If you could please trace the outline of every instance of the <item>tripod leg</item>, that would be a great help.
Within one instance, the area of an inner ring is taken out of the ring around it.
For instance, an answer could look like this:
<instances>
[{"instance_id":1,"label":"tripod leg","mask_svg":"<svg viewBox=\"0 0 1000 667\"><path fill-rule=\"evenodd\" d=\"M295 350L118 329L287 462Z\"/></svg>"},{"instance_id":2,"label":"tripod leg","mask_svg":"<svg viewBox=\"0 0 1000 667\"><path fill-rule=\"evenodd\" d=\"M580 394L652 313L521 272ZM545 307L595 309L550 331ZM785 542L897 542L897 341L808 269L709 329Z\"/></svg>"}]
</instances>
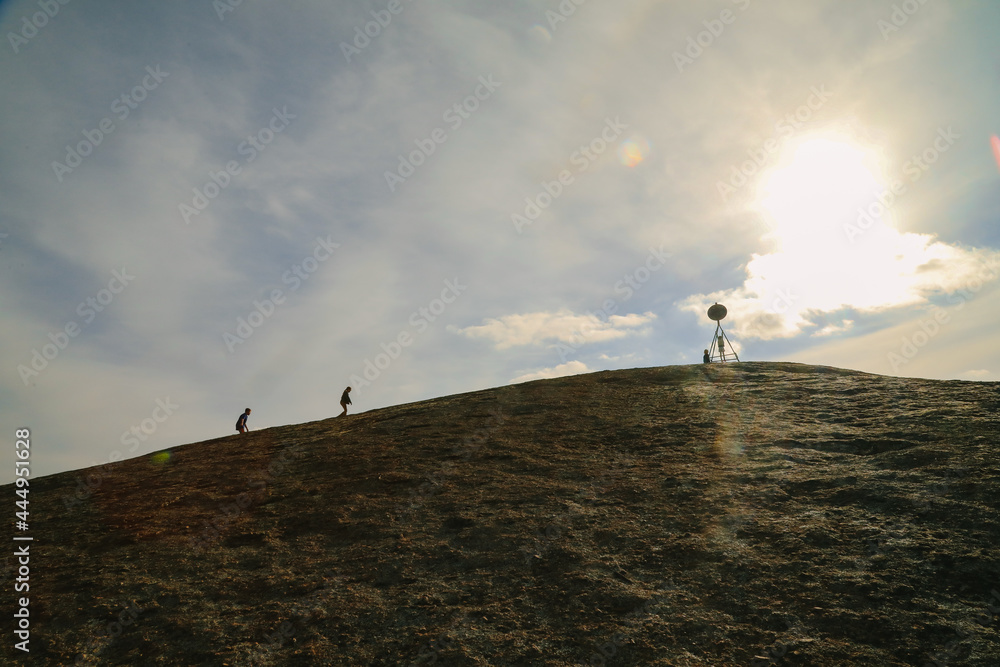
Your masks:
<instances>
[{"instance_id":1,"label":"tripod leg","mask_svg":"<svg viewBox=\"0 0 1000 667\"><path fill-rule=\"evenodd\" d=\"M723 330L722 335L725 339L727 343L729 343L730 350L732 350L732 354L735 358L738 363L739 359L738 355L732 347L732 345L728 338Z\"/></svg>"}]
</instances>

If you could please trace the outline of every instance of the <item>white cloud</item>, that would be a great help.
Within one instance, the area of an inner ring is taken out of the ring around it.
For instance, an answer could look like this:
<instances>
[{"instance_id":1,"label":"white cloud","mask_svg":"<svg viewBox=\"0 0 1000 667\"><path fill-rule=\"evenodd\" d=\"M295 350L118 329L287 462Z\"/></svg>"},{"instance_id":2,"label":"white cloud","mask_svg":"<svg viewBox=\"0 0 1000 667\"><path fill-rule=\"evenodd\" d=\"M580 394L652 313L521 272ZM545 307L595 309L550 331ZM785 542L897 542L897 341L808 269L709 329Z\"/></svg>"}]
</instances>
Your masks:
<instances>
[{"instance_id":1,"label":"white cloud","mask_svg":"<svg viewBox=\"0 0 1000 667\"><path fill-rule=\"evenodd\" d=\"M656 319L656 315L650 312L642 314L612 315L605 321L592 314L576 314L566 308L553 312L537 312L511 315L486 319L483 324L453 330L457 333L472 338L482 338L492 341L498 350L520 345L540 345L550 341L574 344L601 342L618 339L641 332L640 328Z\"/></svg>"},{"instance_id":2,"label":"white cloud","mask_svg":"<svg viewBox=\"0 0 1000 667\"><path fill-rule=\"evenodd\" d=\"M536 380L553 378L592 372L592 369L588 368L586 364L580 361L570 361L570 362L519 376L510 381L511 384Z\"/></svg>"},{"instance_id":3,"label":"white cloud","mask_svg":"<svg viewBox=\"0 0 1000 667\"><path fill-rule=\"evenodd\" d=\"M610 362L618 362L629 361L638 359L639 355L632 353L616 355L610 355L602 352L598 357L601 361Z\"/></svg>"},{"instance_id":4,"label":"white cloud","mask_svg":"<svg viewBox=\"0 0 1000 667\"><path fill-rule=\"evenodd\" d=\"M299 3L293 13L268 3L244 3L222 22L204 2L184 1L119 10L105 2L55 18L0 73L2 89L19 91L0 120L0 300L4 305L0 420L43 425L55 446L34 460L33 474L46 474L104 459L125 428L148 416L152 400L168 395L184 407L138 451L230 432L237 413L252 405L255 428L328 416L348 378L409 329L416 339L355 401L358 411L494 386L523 373L525 378L588 370L581 361L533 371L579 358L595 369L700 358L707 329L651 315L701 289L728 303L737 351L740 327L756 327L772 338L817 331L788 347L821 363L895 373L886 358L921 326L916 320L879 338L872 332L928 313L900 307L876 319L859 311L921 302L933 292L959 284L996 254L966 248L993 242L995 174L975 129L992 123L993 99L972 65L991 58L989 20L929 3L904 31L885 40L875 27L885 8L780 0L746 13L683 75L664 80L663 67L711 15L697 4L644 0L586 5L548 35L532 35L528 25L548 25L538 3L432 3L402 14L349 63L337 46L372 17L357 3ZM792 150L825 126L855 133L851 145L876 147L897 176L910 156L924 155L942 121L963 135L892 208L905 225L881 221L849 244L836 217L844 191L866 196L883 181L877 164L843 179L832 167L850 168L856 152L787 175L774 235L760 240L757 211L743 205L767 178L781 151L756 159L767 136ZM975 308L949 309L954 321L899 371L952 379L968 369L998 368L990 316L1000 305L984 288ZM77 314L76 305L101 289L123 264L137 279L26 388L15 369ZM108 115L116 128L62 183L56 181L51 166ZM276 287L288 300L231 355L222 339ZM232 159L243 171L188 225L177 208ZM126 120L112 115L108 105L157 64L171 74ZM308 255L317 236L344 247L295 291L281 276ZM510 219L566 169L573 178L528 230L518 235ZM437 127L448 133L411 177L390 193L385 177ZM285 104L296 119L251 161L237 147ZM503 85L456 129L442 115L490 73ZM442 314L410 317L440 294L442 280L457 277L470 290ZM832 97L806 123L776 127L824 84ZM720 200L717 184L752 157L758 167L733 199ZM3 35L37 10L37 0L10 0L0 14ZM670 247L670 263L643 281L641 263L649 247ZM643 162L629 168L617 152L626 137L649 142ZM483 347L534 353L564 347L562 356L514 362ZM619 118L629 128L606 148L598 139L607 118ZM595 144L602 153L584 169L570 156ZM52 410L72 394L87 395L80 409ZM633 341L653 330L656 348L637 350ZM600 307L621 314L608 320L579 313ZM143 39L107 40L108 29ZM791 307L774 299L794 293ZM954 94L939 94L945 77Z\"/></svg>"},{"instance_id":5,"label":"white cloud","mask_svg":"<svg viewBox=\"0 0 1000 667\"><path fill-rule=\"evenodd\" d=\"M891 206L886 210L876 199L887 192L876 163L865 151L842 140L808 139L789 149L786 161L763 179L758 195L759 212L770 225L760 242L777 246L773 252L753 255L745 267L746 277L741 287L690 296L679 303L681 309L703 314L713 302L725 303L733 320L732 332L741 338L775 339L797 336L810 327L821 326L826 315L850 309L863 313L927 304L930 295L953 292L977 283L995 280L1000 262L1000 253L992 250L968 249L936 240L933 235L899 231L895 226L897 214ZM813 335L825 335L849 329L851 322L845 319L840 327L826 326ZM865 210L884 213L863 217Z\"/></svg>"},{"instance_id":6,"label":"white cloud","mask_svg":"<svg viewBox=\"0 0 1000 667\"><path fill-rule=\"evenodd\" d=\"M854 322L853 320L846 319L841 322L841 325L829 324L812 334L813 337L820 337L832 335L838 333L842 333L850 330Z\"/></svg>"},{"instance_id":7,"label":"white cloud","mask_svg":"<svg viewBox=\"0 0 1000 667\"><path fill-rule=\"evenodd\" d=\"M736 288L692 296L680 302L680 308L702 315L713 302L725 303L733 321L731 332L744 339L760 338L764 340L796 336L815 326L821 316L851 309L862 313L927 304L929 296L956 291L996 279L1000 253L983 250L969 250L935 241L932 236L886 229L878 249L854 260L836 252L825 253L821 247L808 255L782 252L754 256L747 265L744 283ZM827 326L815 334L824 335L849 329L850 319L837 328Z\"/></svg>"},{"instance_id":8,"label":"white cloud","mask_svg":"<svg viewBox=\"0 0 1000 667\"><path fill-rule=\"evenodd\" d=\"M894 325L856 330L851 335L812 339L813 345L781 354L782 345L769 347L777 352L775 359L848 368L885 375L945 379L985 379L981 377L964 377L969 369L997 368L1000 358L994 346L984 342L981 332L993 330L996 310L1000 307L1000 285L994 284L975 293L970 287L969 296L959 292L944 305L936 304L928 308L903 310L898 314L908 316Z\"/></svg>"}]
</instances>

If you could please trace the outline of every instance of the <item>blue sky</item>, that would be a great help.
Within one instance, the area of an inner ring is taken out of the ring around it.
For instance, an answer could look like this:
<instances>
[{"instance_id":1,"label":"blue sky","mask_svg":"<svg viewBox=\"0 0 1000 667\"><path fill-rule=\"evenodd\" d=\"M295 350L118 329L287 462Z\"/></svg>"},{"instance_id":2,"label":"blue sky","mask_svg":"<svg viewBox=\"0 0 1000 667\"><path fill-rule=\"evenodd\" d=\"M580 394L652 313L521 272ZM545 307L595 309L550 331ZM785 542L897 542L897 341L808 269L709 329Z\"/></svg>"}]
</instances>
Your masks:
<instances>
[{"instance_id":1,"label":"blue sky","mask_svg":"<svg viewBox=\"0 0 1000 667\"><path fill-rule=\"evenodd\" d=\"M991 1L811 2L744 0L694 3L623 0L476 2L176 2L124 7L119 2L36 0L0 2L0 83L4 91L0 128L0 301L5 325L0 357L0 421L12 440L16 427L33 430L33 474L48 474L228 434L243 408L252 407L251 429L332 417L348 383L358 411L559 374L698 362L714 330L704 311L715 300L728 305L727 331L744 360L790 360L900 376L997 381L1000 365L994 314L1000 305L1000 168L990 142L1000 131L999 5Z\"/></svg>"}]
</instances>

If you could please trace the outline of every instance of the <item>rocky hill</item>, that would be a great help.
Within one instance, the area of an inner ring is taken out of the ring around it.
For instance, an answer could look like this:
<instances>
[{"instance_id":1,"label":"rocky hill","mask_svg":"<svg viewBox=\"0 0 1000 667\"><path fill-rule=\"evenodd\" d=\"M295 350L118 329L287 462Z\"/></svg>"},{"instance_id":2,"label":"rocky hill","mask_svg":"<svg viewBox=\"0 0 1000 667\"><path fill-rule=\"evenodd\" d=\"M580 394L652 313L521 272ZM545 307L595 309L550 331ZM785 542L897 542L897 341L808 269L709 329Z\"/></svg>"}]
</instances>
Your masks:
<instances>
[{"instance_id":1,"label":"rocky hill","mask_svg":"<svg viewBox=\"0 0 1000 667\"><path fill-rule=\"evenodd\" d=\"M2 649L6 664L115 665L935 665L988 667L1000 664L1000 425L999 384L905 379L789 363L739 363L622 370L526 383L202 442L110 465L32 480L31 655L15 651L10 634ZM10 592L14 559L7 556L5 581Z\"/></svg>"}]
</instances>

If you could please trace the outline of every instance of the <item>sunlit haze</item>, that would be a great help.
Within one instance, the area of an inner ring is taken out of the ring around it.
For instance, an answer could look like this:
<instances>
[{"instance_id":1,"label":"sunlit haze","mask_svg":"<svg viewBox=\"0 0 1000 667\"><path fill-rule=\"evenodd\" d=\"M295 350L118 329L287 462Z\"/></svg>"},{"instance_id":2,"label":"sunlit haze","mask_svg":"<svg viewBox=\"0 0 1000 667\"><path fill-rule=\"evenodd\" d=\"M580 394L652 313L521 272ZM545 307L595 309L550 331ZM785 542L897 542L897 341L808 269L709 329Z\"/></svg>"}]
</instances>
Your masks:
<instances>
[{"instance_id":1,"label":"sunlit haze","mask_svg":"<svg viewBox=\"0 0 1000 667\"><path fill-rule=\"evenodd\" d=\"M698 363L715 329L705 310L717 301L729 308L723 324L741 359L823 364L888 375L1000 381L995 314L1000 308L1000 93L996 39L1000 4L989 0L913 3L900 15L893 0L867 2L583 0L458 3L441 0L277 3L181 0L167 3L60 2L50 17L32 0L0 1L0 81L5 91L0 131L0 293L4 319L0 412L6 433L30 427L36 443L32 474L48 474L228 435L247 406L251 430L334 417L344 388L351 384L354 412L524 381L610 369Z\"/></svg>"}]
</instances>

